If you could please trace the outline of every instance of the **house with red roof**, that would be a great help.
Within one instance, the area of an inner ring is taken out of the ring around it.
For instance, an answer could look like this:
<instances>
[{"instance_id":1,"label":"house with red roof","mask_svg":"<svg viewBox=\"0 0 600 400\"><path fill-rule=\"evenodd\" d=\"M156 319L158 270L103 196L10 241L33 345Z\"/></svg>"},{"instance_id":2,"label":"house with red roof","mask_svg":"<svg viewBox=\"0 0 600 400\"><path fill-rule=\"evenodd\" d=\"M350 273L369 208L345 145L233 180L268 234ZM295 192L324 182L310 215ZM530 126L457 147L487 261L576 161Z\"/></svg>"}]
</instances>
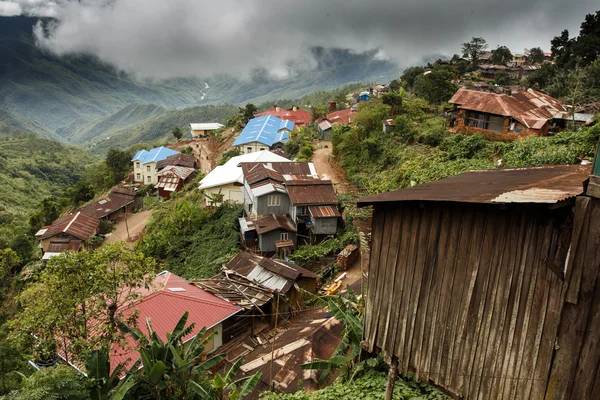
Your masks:
<instances>
[{"instance_id":1,"label":"house with red roof","mask_svg":"<svg viewBox=\"0 0 600 400\"><path fill-rule=\"evenodd\" d=\"M311 113L305 110L299 109L298 107L294 106L289 110L284 109L276 105L273 108L254 115L257 117L267 116L267 115L279 118L283 120L288 120L293 122L297 126L309 126L312 121L312 117Z\"/></svg>"},{"instance_id":2,"label":"house with red roof","mask_svg":"<svg viewBox=\"0 0 600 400\"><path fill-rule=\"evenodd\" d=\"M166 334L172 331L181 317L185 312L189 313L188 324L194 324L194 331L184 338L184 342L192 339L200 332L202 328L206 328L206 335L213 335L205 347L207 353L214 352L234 337L239 327L245 321L238 321L236 317L243 309L210 293L203 289L168 271L163 271L156 276L149 289L143 288L137 290L141 298L120 308L118 312L125 316L134 311L138 313L137 326L144 334L149 335L145 319L150 318L152 327L162 340L167 340ZM112 369L123 361L126 365L126 369L133 365L139 357L134 340L128 336L128 343L123 346L117 344L113 345L110 357Z\"/></svg>"}]
</instances>

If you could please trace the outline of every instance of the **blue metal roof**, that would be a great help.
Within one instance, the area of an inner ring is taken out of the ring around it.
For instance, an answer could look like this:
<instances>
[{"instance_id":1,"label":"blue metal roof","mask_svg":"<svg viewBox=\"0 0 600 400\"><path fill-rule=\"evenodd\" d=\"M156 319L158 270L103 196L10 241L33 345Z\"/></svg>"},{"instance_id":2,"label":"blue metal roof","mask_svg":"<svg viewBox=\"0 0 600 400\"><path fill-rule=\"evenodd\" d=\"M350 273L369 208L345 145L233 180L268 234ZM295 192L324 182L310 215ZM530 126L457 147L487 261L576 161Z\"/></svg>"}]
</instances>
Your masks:
<instances>
[{"instance_id":1,"label":"blue metal roof","mask_svg":"<svg viewBox=\"0 0 600 400\"><path fill-rule=\"evenodd\" d=\"M294 126L293 122L268 115L249 120L247 124L233 144L232 146L236 146L243 145L247 143L258 142L266 145L270 147L275 143L280 142L286 143L289 139L289 133L285 130L280 132L281 129L285 128L293 131Z\"/></svg>"},{"instance_id":2,"label":"blue metal roof","mask_svg":"<svg viewBox=\"0 0 600 400\"><path fill-rule=\"evenodd\" d=\"M172 155L179 154L179 152L162 146L157 148L154 148L148 151L144 150L141 150L136 153L132 159L132 161L141 161L142 164L161 161Z\"/></svg>"}]
</instances>

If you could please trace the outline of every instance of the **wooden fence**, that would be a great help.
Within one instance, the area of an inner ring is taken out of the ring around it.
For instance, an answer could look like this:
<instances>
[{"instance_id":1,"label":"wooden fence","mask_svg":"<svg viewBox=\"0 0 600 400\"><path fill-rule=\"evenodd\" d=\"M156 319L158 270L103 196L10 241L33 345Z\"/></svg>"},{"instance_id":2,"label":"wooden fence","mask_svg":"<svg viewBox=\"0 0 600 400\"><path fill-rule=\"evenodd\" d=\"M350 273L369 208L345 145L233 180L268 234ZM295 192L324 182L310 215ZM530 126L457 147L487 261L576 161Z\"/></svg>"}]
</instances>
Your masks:
<instances>
[{"instance_id":1,"label":"wooden fence","mask_svg":"<svg viewBox=\"0 0 600 400\"><path fill-rule=\"evenodd\" d=\"M418 378L429 381L464 399L600 399L600 345L600 284L596 284L600 267L600 200L579 197L576 206L553 209L544 204L518 206L480 205L457 203L421 203L409 202L375 205L368 285L365 330L365 344L369 352L383 352L398 359L400 372L414 372Z\"/></svg>"}]
</instances>

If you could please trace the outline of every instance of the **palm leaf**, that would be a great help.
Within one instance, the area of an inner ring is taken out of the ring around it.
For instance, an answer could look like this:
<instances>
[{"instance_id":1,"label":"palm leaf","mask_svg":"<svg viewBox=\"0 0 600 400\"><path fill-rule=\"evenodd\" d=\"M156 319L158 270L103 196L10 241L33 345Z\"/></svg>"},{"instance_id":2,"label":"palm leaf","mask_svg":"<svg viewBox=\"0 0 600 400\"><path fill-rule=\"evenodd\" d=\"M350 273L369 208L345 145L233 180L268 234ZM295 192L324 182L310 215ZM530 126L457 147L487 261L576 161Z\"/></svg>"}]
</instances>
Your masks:
<instances>
[{"instance_id":1,"label":"palm leaf","mask_svg":"<svg viewBox=\"0 0 600 400\"><path fill-rule=\"evenodd\" d=\"M242 398L248 395L256 386L260 380L262 376L262 371L258 371L257 373L253 375L248 379L246 381L241 389L240 388L239 394Z\"/></svg>"},{"instance_id":2,"label":"palm leaf","mask_svg":"<svg viewBox=\"0 0 600 400\"><path fill-rule=\"evenodd\" d=\"M193 381L190 381L189 384L190 389L199 396L199 399L202 400L206 399L207 400L213 400L213 399L210 395L202 386L197 383Z\"/></svg>"}]
</instances>

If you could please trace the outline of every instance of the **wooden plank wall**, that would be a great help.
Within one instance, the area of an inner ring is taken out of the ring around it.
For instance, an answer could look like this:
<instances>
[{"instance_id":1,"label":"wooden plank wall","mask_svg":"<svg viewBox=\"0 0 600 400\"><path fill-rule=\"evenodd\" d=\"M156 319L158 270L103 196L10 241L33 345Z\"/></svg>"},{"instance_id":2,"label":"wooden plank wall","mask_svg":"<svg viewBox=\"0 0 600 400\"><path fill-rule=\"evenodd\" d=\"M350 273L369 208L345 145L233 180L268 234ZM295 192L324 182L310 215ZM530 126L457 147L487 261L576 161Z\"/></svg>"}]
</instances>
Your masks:
<instances>
[{"instance_id":1,"label":"wooden plank wall","mask_svg":"<svg viewBox=\"0 0 600 400\"><path fill-rule=\"evenodd\" d=\"M398 358L400 372L415 372L418 378L428 380L461 398L468 399L542 399L546 396L558 329L567 330L573 327L560 321L566 290L563 275L573 224L573 211L570 206L550 211L546 205L507 207L453 203L398 203L375 206L367 297L365 340L369 352L383 351ZM598 334L586 336L590 347L599 340ZM578 367L590 366L600 353L597 345L589 363ZM562 377L557 375L555 381L564 385ZM589 375L600 373L596 367ZM588 277L583 271L581 282ZM562 394L570 391L568 384ZM595 323L600 325L600 315ZM570 353L577 353L575 346Z\"/></svg>"}]
</instances>

